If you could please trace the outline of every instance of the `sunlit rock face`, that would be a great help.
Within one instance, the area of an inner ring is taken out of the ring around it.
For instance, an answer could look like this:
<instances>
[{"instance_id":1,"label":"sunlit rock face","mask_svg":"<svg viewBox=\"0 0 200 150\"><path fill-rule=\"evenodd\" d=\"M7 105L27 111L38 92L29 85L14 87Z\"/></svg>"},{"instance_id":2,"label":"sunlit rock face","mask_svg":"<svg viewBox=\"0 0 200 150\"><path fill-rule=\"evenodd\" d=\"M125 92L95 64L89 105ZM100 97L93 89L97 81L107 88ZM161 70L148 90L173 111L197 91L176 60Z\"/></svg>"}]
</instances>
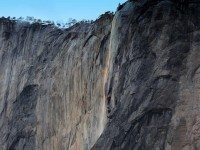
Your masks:
<instances>
[{"instance_id":1,"label":"sunlit rock face","mask_svg":"<svg viewBox=\"0 0 200 150\"><path fill-rule=\"evenodd\" d=\"M0 19L0 113L0 149L3 150L36 150L63 150L67 149L78 150L91 148L102 132L105 124L106 115L104 87L108 66L107 56L109 44L112 16L107 14L95 22L91 24L84 23L80 25L76 25L66 30L55 29L50 26L45 26L38 24L31 25L19 23L5 19Z\"/></svg>"},{"instance_id":2,"label":"sunlit rock face","mask_svg":"<svg viewBox=\"0 0 200 150\"><path fill-rule=\"evenodd\" d=\"M113 150L181 150L193 150L200 149L200 68L200 10L198 2L193 0L190 4L183 0L130 0L118 8L114 16L106 14L93 23L86 23L78 24L68 29L62 30L49 25L33 24L27 24L11 21L7 19L0 19L0 146L0 150Z\"/></svg>"}]
</instances>

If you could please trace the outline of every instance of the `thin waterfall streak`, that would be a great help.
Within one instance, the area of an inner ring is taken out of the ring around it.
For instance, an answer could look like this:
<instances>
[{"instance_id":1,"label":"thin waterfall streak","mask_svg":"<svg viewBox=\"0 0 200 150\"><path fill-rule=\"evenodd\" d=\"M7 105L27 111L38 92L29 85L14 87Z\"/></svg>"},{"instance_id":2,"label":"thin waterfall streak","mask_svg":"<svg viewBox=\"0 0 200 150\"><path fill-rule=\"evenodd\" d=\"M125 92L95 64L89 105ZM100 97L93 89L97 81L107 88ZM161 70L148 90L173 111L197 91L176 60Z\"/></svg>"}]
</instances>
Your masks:
<instances>
[{"instance_id":1,"label":"thin waterfall streak","mask_svg":"<svg viewBox=\"0 0 200 150\"><path fill-rule=\"evenodd\" d=\"M106 82L108 81L110 64L110 49L111 45L109 43L108 57L107 55L105 68L103 72L103 74L104 78L103 76L103 97L101 107L100 121L100 125L99 136L102 134L107 122L107 115L106 100L106 84L107 86Z\"/></svg>"}]
</instances>

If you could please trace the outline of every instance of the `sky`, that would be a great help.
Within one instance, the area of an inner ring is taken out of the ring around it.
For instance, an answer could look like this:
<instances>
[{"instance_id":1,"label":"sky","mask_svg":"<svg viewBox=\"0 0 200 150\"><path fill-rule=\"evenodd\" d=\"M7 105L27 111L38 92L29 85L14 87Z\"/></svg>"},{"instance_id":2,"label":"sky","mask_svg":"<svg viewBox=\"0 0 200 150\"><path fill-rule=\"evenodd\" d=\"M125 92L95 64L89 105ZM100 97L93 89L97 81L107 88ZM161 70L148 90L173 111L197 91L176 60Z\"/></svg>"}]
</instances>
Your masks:
<instances>
[{"instance_id":1,"label":"sky","mask_svg":"<svg viewBox=\"0 0 200 150\"><path fill-rule=\"evenodd\" d=\"M9 17L7 16L16 17L24 17L29 16L33 17L37 19L47 20L51 20L57 22L67 22L70 17L79 21L83 19L91 20L95 20L96 19L102 14L107 11L115 11L119 3L123 3L127 0L0 0L0 16Z\"/></svg>"}]
</instances>

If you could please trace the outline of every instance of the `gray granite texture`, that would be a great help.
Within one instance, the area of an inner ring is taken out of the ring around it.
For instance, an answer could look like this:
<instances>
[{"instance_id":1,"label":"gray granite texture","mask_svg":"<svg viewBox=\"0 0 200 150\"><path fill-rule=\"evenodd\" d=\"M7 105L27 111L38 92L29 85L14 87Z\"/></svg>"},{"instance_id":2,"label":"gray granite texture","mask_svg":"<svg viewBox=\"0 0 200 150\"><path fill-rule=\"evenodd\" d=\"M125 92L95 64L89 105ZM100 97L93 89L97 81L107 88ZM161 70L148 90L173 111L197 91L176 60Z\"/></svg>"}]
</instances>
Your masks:
<instances>
[{"instance_id":1,"label":"gray granite texture","mask_svg":"<svg viewBox=\"0 0 200 150\"><path fill-rule=\"evenodd\" d=\"M60 29L51 25L44 25L37 23L32 24L1 18L0 23L0 150L123 150L200 150L200 5L198 1L172 0L130 0L119 7L114 15L107 13L92 23L79 23L67 29Z\"/></svg>"}]
</instances>

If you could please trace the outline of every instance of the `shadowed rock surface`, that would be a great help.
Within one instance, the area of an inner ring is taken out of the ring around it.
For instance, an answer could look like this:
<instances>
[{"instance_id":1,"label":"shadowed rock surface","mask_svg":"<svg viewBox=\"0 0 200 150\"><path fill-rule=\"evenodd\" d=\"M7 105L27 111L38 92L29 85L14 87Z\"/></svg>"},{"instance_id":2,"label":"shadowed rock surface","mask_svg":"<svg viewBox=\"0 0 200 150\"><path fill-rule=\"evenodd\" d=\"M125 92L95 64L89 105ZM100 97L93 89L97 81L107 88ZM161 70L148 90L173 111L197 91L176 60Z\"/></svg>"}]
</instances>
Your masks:
<instances>
[{"instance_id":1,"label":"shadowed rock surface","mask_svg":"<svg viewBox=\"0 0 200 150\"><path fill-rule=\"evenodd\" d=\"M198 1L170 0L130 0L119 7L114 16L107 13L93 23L83 23L64 30L58 29L50 25L32 24L27 24L0 18L0 150L89 150L166 150L196 150L200 149L200 72L200 5Z\"/></svg>"}]
</instances>

